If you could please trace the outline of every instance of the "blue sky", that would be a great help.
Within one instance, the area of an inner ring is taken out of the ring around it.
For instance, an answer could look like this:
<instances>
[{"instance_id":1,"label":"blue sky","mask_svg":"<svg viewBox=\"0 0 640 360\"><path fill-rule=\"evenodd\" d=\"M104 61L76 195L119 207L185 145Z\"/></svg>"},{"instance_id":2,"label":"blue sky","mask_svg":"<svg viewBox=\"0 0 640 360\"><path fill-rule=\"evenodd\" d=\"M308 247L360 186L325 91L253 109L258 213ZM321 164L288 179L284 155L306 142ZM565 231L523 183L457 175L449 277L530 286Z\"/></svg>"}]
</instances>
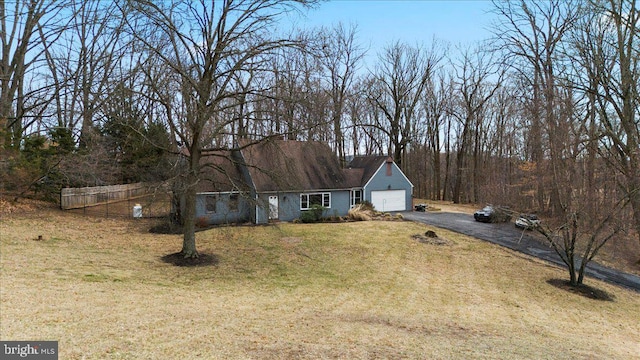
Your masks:
<instances>
[{"instance_id":1,"label":"blue sky","mask_svg":"<svg viewBox=\"0 0 640 360\"><path fill-rule=\"evenodd\" d=\"M490 0L411 0L333 0L321 4L317 9L309 11L306 17L298 20L298 26L304 28L324 25L329 26L341 22L346 25L354 23L358 25L358 36L360 43L364 46L370 46L373 55L390 43L396 40L402 41L410 45L421 44L429 44L434 37L448 42L454 46L460 44L464 45L487 39L490 35L487 29L494 17L489 11L493 8Z\"/></svg>"}]
</instances>

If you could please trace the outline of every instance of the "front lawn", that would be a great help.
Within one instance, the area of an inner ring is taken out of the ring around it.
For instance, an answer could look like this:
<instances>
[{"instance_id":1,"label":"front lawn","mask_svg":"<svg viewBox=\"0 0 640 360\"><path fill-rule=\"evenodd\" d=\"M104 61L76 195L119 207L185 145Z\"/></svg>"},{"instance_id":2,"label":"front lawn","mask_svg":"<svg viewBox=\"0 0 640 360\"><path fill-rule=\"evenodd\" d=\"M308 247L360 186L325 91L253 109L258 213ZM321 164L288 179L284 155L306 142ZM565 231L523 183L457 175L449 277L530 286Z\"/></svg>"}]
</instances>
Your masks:
<instances>
[{"instance_id":1,"label":"front lawn","mask_svg":"<svg viewBox=\"0 0 640 360\"><path fill-rule=\"evenodd\" d=\"M0 339L5 340L59 340L60 359L293 359L297 358L392 359L512 359L516 358L591 359L631 359L640 355L640 294L589 279L585 282L611 294L615 301L595 301L560 289L546 282L550 279L566 277L566 271L488 243L411 222L379 221L332 224L285 224L269 227L223 227L196 233L199 251L214 256L216 265L201 267L178 267L162 262L162 257L180 250L182 236L149 234L154 220L124 220L89 218L48 209L7 215L0 221ZM434 229L444 243L417 241L415 235Z\"/></svg>"}]
</instances>

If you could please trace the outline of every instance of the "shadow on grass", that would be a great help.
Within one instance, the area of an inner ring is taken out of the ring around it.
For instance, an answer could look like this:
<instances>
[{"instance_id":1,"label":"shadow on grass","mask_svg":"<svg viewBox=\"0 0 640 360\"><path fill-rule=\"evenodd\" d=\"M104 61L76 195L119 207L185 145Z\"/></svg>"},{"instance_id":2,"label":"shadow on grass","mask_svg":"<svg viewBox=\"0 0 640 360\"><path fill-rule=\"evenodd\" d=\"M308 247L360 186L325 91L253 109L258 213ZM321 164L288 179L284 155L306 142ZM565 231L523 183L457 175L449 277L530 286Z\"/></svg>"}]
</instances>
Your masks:
<instances>
[{"instance_id":1,"label":"shadow on grass","mask_svg":"<svg viewBox=\"0 0 640 360\"><path fill-rule=\"evenodd\" d=\"M218 264L219 260L217 256L212 254L200 253L199 254L198 258L185 258L182 253L178 252L178 253L169 254L161 257L161 260L166 263L181 267L197 267L214 266Z\"/></svg>"},{"instance_id":2,"label":"shadow on grass","mask_svg":"<svg viewBox=\"0 0 640 360\"><path fill-rule=\"evenodd\" d=\"M150 233L161 234L182 234L183 230L182 226L171 221L167 219L164 219L153 226L149 230Z\"/></svg>"},{"instance_id":3,"label":"shadow on grass","mask_svg":"<svg viewBox=\"0 0 640 360\"><path fill-rule=\"evenodd\" d=\"M149 228L149 233L162 234L170 234L172 235L183 234L183 229L182 225L167 219L163 219L157 223ZM200 226L196 223L195 232L199 232L213 229L218 228L232 226L243 226L247 225L252 226L257 226L253 224L235 223L230 224L216 224L218 225L211 224ZM265 226L270 226L270 224L265 224Z\"/></svg>"},{"instance_id":4,"label":"shadow on grass","mask_svg":"<svg viewBox=\"0 0 640 360\"><path fill-rule=\"evenodd\" d=\"M580 284L575 286L570 284L570 280L559 279L556 278L547 280L547 283L556 287L563 290L591 299L602 301L615 301L615 296L603 290L584 284Z\"/></svg>"}]
</instances>

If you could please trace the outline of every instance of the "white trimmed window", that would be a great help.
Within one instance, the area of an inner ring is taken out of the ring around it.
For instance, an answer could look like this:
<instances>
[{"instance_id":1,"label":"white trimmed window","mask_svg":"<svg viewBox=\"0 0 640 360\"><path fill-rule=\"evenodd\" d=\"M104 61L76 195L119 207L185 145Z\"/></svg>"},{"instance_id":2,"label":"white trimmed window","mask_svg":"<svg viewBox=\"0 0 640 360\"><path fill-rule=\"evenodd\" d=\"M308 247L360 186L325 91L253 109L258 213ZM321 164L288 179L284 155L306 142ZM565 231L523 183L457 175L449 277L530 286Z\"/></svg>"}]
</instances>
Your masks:
<instances>
[{"instance_id":1,"label":"white trimmed window","mask_svg":"<svg viewBox=\"0 0 640 360\"><path fill-rule=\"evenodd\" d=\"M331 193L309 193L305 194L300 194L300 210L309 210L314 205L319 205L326 208L331 208Z\"/></svg>"},{"instance_id":2,"label":"white trimmed window","mask_svg":"<svg viewBox=\"0 0 640 360\"><path fill-rule=\"evenodd\" d=\"M352 189L350 193L350 207L354 207L356 205L361 203L362 201L362 190L360 189Z\"/></svg>"}]
</instances>

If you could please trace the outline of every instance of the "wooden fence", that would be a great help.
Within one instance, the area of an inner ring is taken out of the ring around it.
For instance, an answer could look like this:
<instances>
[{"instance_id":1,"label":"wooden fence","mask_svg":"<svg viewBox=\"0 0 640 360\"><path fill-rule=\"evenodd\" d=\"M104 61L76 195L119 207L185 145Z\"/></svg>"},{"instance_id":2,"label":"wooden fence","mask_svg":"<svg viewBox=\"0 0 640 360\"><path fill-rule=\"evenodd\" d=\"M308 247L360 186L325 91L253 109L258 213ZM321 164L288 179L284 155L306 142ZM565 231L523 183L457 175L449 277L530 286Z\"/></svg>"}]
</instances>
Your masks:
<instances>
[{"instance_id":1,"label":"wooden fence","mask_svg":"<svg viewBox=\"0 0 640 360\"><path fill-rule=\"evenodd\" d=\"M115 185L105 186L74 188L62 188L60 196L60 205L63 210L84 208L129 200L135 198L147 195L147 186L143 183L137 183L133 184Z\"/></svg>"}]
</instances>

